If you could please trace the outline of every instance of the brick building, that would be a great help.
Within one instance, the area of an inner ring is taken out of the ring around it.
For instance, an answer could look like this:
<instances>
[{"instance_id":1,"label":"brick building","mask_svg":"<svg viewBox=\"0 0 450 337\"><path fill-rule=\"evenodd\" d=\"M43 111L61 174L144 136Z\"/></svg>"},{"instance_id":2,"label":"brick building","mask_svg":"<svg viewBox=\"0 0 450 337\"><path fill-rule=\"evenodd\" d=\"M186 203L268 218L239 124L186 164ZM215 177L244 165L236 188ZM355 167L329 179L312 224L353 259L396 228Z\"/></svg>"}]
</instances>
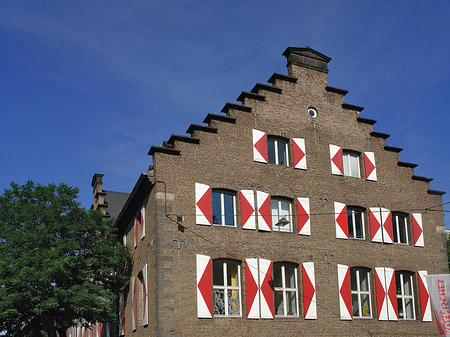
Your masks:
<instances>
[{"instance_id":1,"label":"brick building","mask_svg":"<svg viewBox=\"0 0 450 337\"><path fill-rule=\"evenodd\" d=\"M414 175L415 164L399 161L399 153L403 149L385 144L390 135L372 130L377 121L359 116L363 108L343 102L346 91L328 85L328 57L310 48L290 48L282 54L287 58L288 75L273 74L266 84L257 83L250 92L243 91L237 100L242 104L227 103L222 110L223 114L207 114L203 124L191 124L187 131L190 136L173 135L160 147L152 146L153 166L140 176L116 221L125 244L130 245L133 253L133 269L130 286L121 297L121 334L132 336L417 336L439 335L432 317L423 276L427 273L447 273L443 212L427 211L440 209L442 192L428 189L429 178Z\"/></svg>"}]
</instances>

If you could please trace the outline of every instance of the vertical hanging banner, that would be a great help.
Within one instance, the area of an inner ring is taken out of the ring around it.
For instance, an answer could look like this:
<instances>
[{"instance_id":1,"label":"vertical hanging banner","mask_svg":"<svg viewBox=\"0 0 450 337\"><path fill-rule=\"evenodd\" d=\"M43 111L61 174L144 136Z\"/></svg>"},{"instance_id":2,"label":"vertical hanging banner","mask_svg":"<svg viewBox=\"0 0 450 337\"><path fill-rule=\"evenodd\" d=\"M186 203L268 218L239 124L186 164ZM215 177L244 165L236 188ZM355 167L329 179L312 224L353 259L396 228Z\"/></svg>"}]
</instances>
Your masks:
<instances>
[{"instance_id":1,"label":"vertical hanging banner","mask_svg":"<svg viewBox=\"0 0 450 337\"><path fill-rule=\"evenodd\" d=\"M450 274L440 274L438 275L425 275L424 277L426 280L428 288L432 306L436 320L438 325L440 336L450 337Z\"/></svg>"}]
</instances>

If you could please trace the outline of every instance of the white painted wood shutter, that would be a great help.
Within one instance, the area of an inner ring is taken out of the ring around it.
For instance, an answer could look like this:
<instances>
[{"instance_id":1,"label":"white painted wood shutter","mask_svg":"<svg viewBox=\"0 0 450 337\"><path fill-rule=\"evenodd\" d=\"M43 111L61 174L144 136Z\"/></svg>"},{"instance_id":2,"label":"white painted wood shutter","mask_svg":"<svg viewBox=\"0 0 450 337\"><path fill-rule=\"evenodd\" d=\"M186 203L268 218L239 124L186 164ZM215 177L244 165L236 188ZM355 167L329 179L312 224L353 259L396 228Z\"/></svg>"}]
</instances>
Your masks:
<instances>
[{"instance_id":1,"label":"white painted wood shutter","mask_svg":"<svg viewBox=\"0 0 450 337\"><path fill-rule=\"evenodd\" d=\"M292 140L293 156L294 168L306 170L307 169L306 160L306 153L305 140L301 138L293 138Z\"/></svg>"},{"instance_id":2,"label":"white painted wood shutter","mask_svg":"<svg viewBox=\"0 0 450 337\"><path fill-rule=\"evenodd\" d=\"M246 300L247 314L247 318L252 319L260 319L260 291L258 275L258 262L257 258L250 258L245 260L246 291Z\"/></svg>"},{"instance_id":3,"label":"white painted wood shutter","mask_svg":"<svg viewBox=\"0 0 450 337\"><path fill-rule=\"evenodd\" d=\"M271 211L270 198L269 194L266 193L261 191L257 191L257 196L258 218L258 229L262 231L271 231L272 229L271 218Z\"/></svg>"},{"instance_id":4,"label":"white painted wood shutter","mask_svg":"<svg viewBox=\"0 0 450 337\"><path fill-rule=\"evenodd\" d=\"M336 232L336 238L344 239L348 239L349 235L348 234L347 213L347 208L345 204L338 202L334 202L334 212Z\"/></svg>"},{"instance_id":5,"label":"white painted wood shutter","mask_svg":"<svg viewBox=\"0 0 450 337\"><path fill-rule=\"evenodd\" d=\"M335 145L329 144L330 155L331 167L332 174L337 175L343 175L343 166L342 151L341 147Z\"/></svg>"},{"instance_id":6,"label":"white painted wood shutter","mask_svg":"<svg viewBox=\"0 0 450 337\"><path fill-rule=\"evenodd\" d=\"M364 157L365 171L365 176L367 180L373 181L377 181L376 165L374 152L364 152Z\"/></svg>"},{"instance_id":7,"label":"white painted wood shutter","mask_svg":"<svg viewBox=\"0 0 450 337\"><path fill-rule=\"evenodd\" d=\"M398 319L397 299L395 279L395 273L394 269L385 267L379 267L375 269L375 279L376 293L377 303L378 319L381 320L397 321Z\"/></svg>"},{"instance_id":8,"label":"white painted wood shutter","mask_svg":"<svg viewBox=\"0 0 450 337\"><path fill-rule=\"evenodd\" d=\"M411 215L411 219L413 231L413 235L414 245L418 247L424 247L423 225L422 222L422 214L420 213L412 213Z\"/></svg>"},{"instance_id":9,"label":"white painted wood shutter","mask_svg":"<svg viewBox=\"0 0 450 337\"><path fill-rule=\"evenodd\" d=\"M125 335L125 304L124 293L122 289L119 293L119 336L121 336ZM100 331L101 329L101 323L99 323L100 325Z\"/></svg>"},{"instance_id":10,"label":"white painted wood shutter","mask_svg":"<svg viewBox=\"0 0 450 337\"><path fill-rule=\"evenodd\" d=\"M297 218L298 234L301 235L311 235L310 212L310 205L309 198L297 198L296 200L297 214Z\"/></svg>"},{"instance_id":11,"label":"white painted wood shutter","mask_svg":"<svg viewBox=\"0 0 450 337\"><path fill-rule=\"evenodd\" d=\"M314 262L306 262L302 264L302 271L303 291L304 313L304 319L317 319L316 298L315 274L314 271Z\"/></svg>"},{"instance_id":12,"label":"white painted wood shutter","mask_svg":"<svg viewBox=\"0 0 450 337\"><path fill-rule=\"evenodd\" d=\"M140 214L141 233L141 241L145 236L145 231L146 227L145 220L145 207L144 205L141 209Z\"/></svg>"},{"instance_id":13,"label":"white painted wood shutter","mask_svg":"<svg viewBox=\"0 0 450 337\"><path fill-rule=\"evenodd\" d=\"M383 233L383 242L386 243L393 243L393 231L392 218L392 214L390 210L383 208L381 208L382 225Z\"/></svg>"},{"instance_id":14,"label":"white painted wood shutter","mask_svg":"<svg viewBox=\"0 0 450 337\"><path fill-rule=\"evenodd\" d=\"M197 254L196 257L197 284L197 317L202 318L212 318L212 290L211 267L211 257L209 256Z\"/></svg>"},{"instance_id":15,"label":"white painted wood shutter","mask_svg":"<svg viewBox=\"0 0 450 337\"><path fill-rule=\"evenodd\" d=\"M126 246L127 242L127 237L125 233L122 238L123 247L124 246Z\"/></svg>"},{"instance_id":16,"label":"white painted wood shutter","mask_svg":"<svg viewBox=\"0 0 450 337\"><path fill-rule=\"evenodd\" d=\"M262 319L273 319L274 314L273 299L272 276L272 265L270 260L263 259L259 259L259 286L261 294L260 307L260 313Z\"/></svg>"},{"instance_id":17,"label":"white painted wood shutter","mask_svg":"<svg viewBox=\"0 0 450 337\"><path fill-rule=\"evenodd\" d=\"M369 208L369 214L370 234L372 242L376 242L393 243L393 238L392 215L388 209L376 207L371 207L373 208Z\"/></svg>"},{"instance_id":18,"label":"white painted wood shutter","mask_svg":"<svg viewBox=\"0 0 450 337\"><path fill-rule=\"evenodd\" d=\"M240 190L240 201L241 223L242 229L251 229L256 230L255 204L254 195L254 190Z\"/></svg>"},{"instance_id":19,"label":"white painted wood shutter","mask_svg":"<svg viewBox=\"0 0 450 337\"><path fill-rule=\"evenodd\" d=\"M212 225L212 207L211 194L211 190L210 186L203 184L195 183L195 197L196 219L196 225Z\"/></svg>"},{"instance_id":20,"label":"white painted wood shutter","mask_svg":"<svg viewBox=\"0 0 450 337\"><path fill-rule=\"evenodd\" d=\"M145 264L142 271L142 312L143 318L142 316L143 322L142 320L143 326L149 325L148 324L148 273L148 268L147 264Z\"/></svg>"},{"instance_id":21,"label":"white painted wood shutter","mask_svg":"<svg viewBox=\"0 0 450 337\"><path fill-rule=\"evenodd\" d=\"M339 295L340 317L341 320L352 320L352 302L351 297L350 274L350 270L347 265L337 264L338 276Z\"/></svg>"},{"instance_id":22,"label":"white painted wood shutter","mask_svg":"<svg viewBox=\"0 0 450 337\"><path fill-rule=\"evenodd\" d=\"M133 276L131 281L132 289L132 330L135 331L137 327L137 307L136 284L137 281L135 276Z\"/></svg>"},{"instance_id":23,"label":"white painted wood shutter","mask_svg":"<svg viewBox=\"0 0 450 337\"><path fill-rule=\"evenodd\" d=\"M138 243L138 229L137 220L135 217L133 225L134 235L134 248L136 248Z\"/></svg>"},{"instance_id":24,"label":"white painted wood shutter","mask_svg":"<svg viewBox=\"0 0 450 337\"><path fill-rule=\"evenodd\" d=\"M418 278L419 292L421 312L421 317L422 321L432 321L432 314L431 307L430 298L426 277L424 276L427 276L427 271L418 271L417 274Z\"/></svg>"},{"instance_id":25,"label":"white painted wood shutter","mask_svg":"<svg viewBox=\"0 0 450 337\"><path fill-rule=\"evenodd\" d=\"M253 155L254 161L259 162L266 163L268 162L267 141L267 137L265 133L261 131L253 129L252 131L253 143Z\"/></svg>"}]
</instances>

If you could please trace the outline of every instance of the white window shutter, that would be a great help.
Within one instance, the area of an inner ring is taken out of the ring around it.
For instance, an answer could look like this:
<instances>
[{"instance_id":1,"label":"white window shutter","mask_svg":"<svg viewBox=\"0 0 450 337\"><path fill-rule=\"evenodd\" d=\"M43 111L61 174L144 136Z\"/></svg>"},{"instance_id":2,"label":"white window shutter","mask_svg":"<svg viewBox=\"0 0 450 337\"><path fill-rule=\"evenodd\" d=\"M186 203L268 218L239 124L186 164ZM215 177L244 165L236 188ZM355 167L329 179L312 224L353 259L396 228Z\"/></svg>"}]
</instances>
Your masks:
<instances>
[{"instance_id":1,"label":"white window shutter","mask_svg":"<svg viewBox=\"0 0 450 337\"><path fill-rule=\"evenodd\" d=\"M136 248L138 243L138 229L137 220L135 217L133 226L134 234L134 248Z\"/></svg>"},{"instance_id":2,"label":"white window shutter","mask_svg":"<svg viewBox=\"0 0 450 337\"><path fill-rule=\"evenodd\" d=\"M253 155L254 161L259 162L266 163L268 162L267 143L267 137L265 133L261 131L253 129L252 131L253 143Z\"/></svg>"},{"instance_id":3,"label":"white window shutter","mask_svg":"<svg viewBox=\"0 0 450 337\"><path fill-rule=\"evenodd\" d=\"M212 295L211 262L211 257L209 256L197 254L196 257L197 284L197 317L202 318L212 318Z\"/></svg>"},{"instance_id":4,"label":"white window shutter","mask_svg":"<svg viewBox=\"0 0 450 337\"><path fill-rule=\"evenodd\" d=\"M260 308L261 319L273 319L274 315L273 297L272 278L272 265L270 260L263 259L259 259L259 286L261 294L260 298L261 310Z\"/></svg>"},{"instance_id":5,"label":"white window shutter","mask_svg":"<svg viewBox=\"0 0 450 337\"><path fill-rule=\"evenodd\" d=\"M422 321L432 321L432 314L431 307L430 298L426 277L424 276L427 276L427 271L418 271L417 274L418 275L419 293L420 300L421 314Z\"/></svg>"},{"instance_id":6,"label":"white window shutter","mask_svg":"<svg viewBox=\"0 0 450 337\"><path fill-rule=\"evenodd\" d=\"M370 207L368 211L369 215L370 233L371 241L373 242L377 242L382 243L382 228L381 223L382 225L380 209L379 207Z\"/></svg>"},{"instance_id":7,"label":"white window shutter","mask_svg":"<svg viewBox=\"0 0 450 337\"><path fill-rule=\"evenodd\" d=\"M311 235L310 214L310 205L309 198L297 198L296 200L297 214L297 218L298 234L303 235Z\"/></svg>"},{"instance_id":8,"label":"white window shutter","mask_svg":"<svg viewBox=\"0 0 450 337\"><path fill-rule=\"evenodd\" d=\"M241 223L242 229L256 229L255 205L254 194L254 190L240 190L240 201Z\"/></svg>"},{"instance_id":9,"label":"white window shutter","mask_svg":"<svg viewBox=\"0 0 450 337\"><path fill-rule=\"evenodd\" d=\"M136 283L137 281L135 276L133 276L131 281L132 291L132 330L135 331L137 327L137 306Z\"/></svg>"},{"instance_id":10,"label":"white window shutter","mask_svg":"<svg viewBox=\"0 0 450 337\"><path fill-rule=\"evenodd\" d=\"M303 291L304 313L304 319L317 319L316 298L315 274L314 271L314 262L306 262L302 264L302 269Z\"/></svg>"},{"instance_id":11,"label":"white window shutter","mask_svg":"<svg viewBox=\"0 0 450 337\"><path fill-rule=\"evenodd\" d=\"M397 296L396 292L395 273L394 269L386 267L385 269L386 281L387 294L388 312L388 319L391 321L397 321L398 319Z\"/></svg>"},{"instance_id":12,"label":"white window shutter","mask_svg":"<svg viewBox=\"0 0 450 337\"><path fill-rule=\"evenodd\" d=\"M144 326L148 325L148 274L148 269L147 264L145 264L142 271L142 310L143 318L142 322Z\"/></svg>"},{"instance_id":13,"label":"white window shutter","mask_svg":"<svg viewBox=\"0 0 450 337\"><path fill-rule=\"evenodd\" d=\"M257 258L250 258L245 260L245 266L246 288L245 286L246 296L247 318L252 319L260 319L260 291L258 275L258 262Z\"/></svg>"},{"instance_id":14,"label":"white window shutter","mask_svg":"<svg viewBox=\"0 0 450 337\"><path fill-rule=\"evenodd\" d=\"M126 246L127 242L127 237L125 233L122 238L123 247L124 246Z\"/></svg>"},{"instance_id":15,"label":"white window shutter","mask_svg":"<svg viewBox=\"0 0 450 337\"><path fill-rule=\"evenodd\" d=\"M348 239L348 234L347 213L347 208L345 204L338 202L334 202L335 220L336 234L336 238L344 239Z\"/></svg>"},{"instance_id":16,"label":"white window shutter","mask_svg":"<svg viewBox=\"0 0 450 337\"><path fill-rule=\"evenodd\" d=\"M364 153L365 175L367 180L373 181L377 181L376 165L374 152L364 152Z\"/></svg>"},{"instance_id":17,"label":"white window shutter","mask_svg":"<svg viewBox=\"0 0 450 337\"><path fill-rule=\"evenodd\" d=\"M292 140L293 156L294 168L306 170L307 169L306 162L306 153L305 140L301 138L293 138Z\"/></svg>"},{"instance_id":18,"label":"white window shutter","mask_svg":"<svg viewBox=\"0 0 450 337\"><path fill-rule=\"evenodd\" d=\"M393 243L393 233L392 216L391 211L387 209L383 208L381 208L382 225L383 235L383 242L386 243Z\"/></svg>"},{"instance_id":19,"label":"white window shutter","mask_svg":"<svg viewBox=\"0 0 450 337\"><path fill-rule=\"evenodd\" d=\"M413 235L414 245L418 247L424 247L423 225L422 222L422 214L420 213L412 213L411 215L411 219L413 231Z\"/></svg>"},{"instance_id":20,"label":"white window shutter","mask_svg":"<svg viewBox=\"0 0 450 337\"><path fill-rule=\"evenodd\" d=\"M330 155L331 167L332 174L337 175L343 175L343 166L342 151L341 147L335 145L329 144Z\"/></svg>"},{"instance_id":21,"label":"white window shutter","mask_svg":"<svg viewBox=\"0 0 450 337\"><path fill-rule=\"evenodd\" d=\"M257 191L257 196L258 218L258 229L262 231L271 231L272 229L271 218L271 211L270 198L269 194L266 193L261 191Z\"/></svg>"},{"instance_id":22,"label":"white window shutter","mask_svg":"<svg viewBox=\"0 0 450 337\"><path fill-rule=\"evenodd\" d=\"M351 297L350 274L350 270L347 265L337 264L338 276L339 295L340 315L340 320L352 320L352 302Z\"/></svg>"},{"instance_id":23,"label":"white window shutter","mask_svg":"<svg viewBox=\"0 0 450 337\"><path fill-rule=\"evenodd\" d=\"M196 220L196 224L201 225L212 225L212 207L211 194L211 190L210 186L203 184L195 183L195 198Z\"/></svg>"},{"instance_id":24,"label":"white window shutter","mask_svg":"<svg viewBox=\"0 0 450 337\"><path fill-rule=\"evenodd\" d=\"M141 241L145 236L145 231L146 227L145 220L145 207L144 205L141 209L140 214L141 233Z\"/></svg>"},{"instance_id":25,"label":"white window shutter","mask_svg":"<svg viewBox=\"0 0 450 337\"><path fill-rule=\"evenodd\" d=\"M376 267L375 270L375 278L376 294L377 302L378 320L384 320L397 321L398 319L397 300L395 278L395 273L394 269L385 267Z\"/></svg>"}]
</instances>

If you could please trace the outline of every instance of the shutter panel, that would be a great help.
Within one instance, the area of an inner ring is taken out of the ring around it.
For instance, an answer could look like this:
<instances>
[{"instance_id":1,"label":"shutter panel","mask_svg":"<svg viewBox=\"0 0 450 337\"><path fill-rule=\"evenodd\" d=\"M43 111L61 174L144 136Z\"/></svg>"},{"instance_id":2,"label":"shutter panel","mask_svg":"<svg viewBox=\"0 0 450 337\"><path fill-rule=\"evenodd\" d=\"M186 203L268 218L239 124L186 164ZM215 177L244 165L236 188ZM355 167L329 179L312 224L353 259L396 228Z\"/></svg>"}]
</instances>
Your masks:
<instances>
[{"instance_id":1,"label":"shutter panel","mask_svg":"<svg viewBox=\"0 0 450 337\"><path fill-rule=\"evenodd\" d=\"M347 209L345 204L337 202L334 202L335 215L336 237L337 238L344 239L348 239L348 235L347 214Z\"/></svg>"},{"instance_id":2,"label":"shutter panel","mask_svg":"<svg viewBox=\"0 0 450 337\"><path fill-rule=\"evenodd\" d=\"M420 213L415 213L411 214L411 219L413 230L413 235L414 245L420 247L424 247L423 227L422 220L422 214Z\"/></svg>"},{"instance_id":3,"label":"shutter panel","mask_svg":"<svg viewBox=\"0 0 450 337\"><path fill-rule=\"evenodd\" d=\"M263 259L259 259L259 283L261 294L260 299L261 308L260 310L261 318L273 319L274 312L273 305L273 300L272 277L272 266L270 260Z\"/></svg>"},{"instance_id":4,"label":"shutter panel","mask_svg":"<svg viewBox=\"0 0 450 337\"><path fill-rule=\"evenodd\" d=\"M94 329L94 325L91 323L89 323L89 327L88 332L89 337L93 337Z\"/></svg>"},{"instance_id":5,"label":"shutter panel","mask_svg":"<svg viewBox=\"0 0 450 337\"><path fill-rule=\"evenodd\" d=\"M297 216L298 234L303 235L311 235L310 216L310 209L309 198L297 198L296 201L297 212Z\"/></svg>"},{"instance_id":6,"label":"shutter panel","mask_svg":"<svg viewBox=\"0 0 450 337\"><path fill-rule=\"evenodd\" d=\"M256 224L255 211L254 204L255 206L254 194L254 190L240 190L240 203L241 221L241 225L243 229L256 229Z\"/></svg>"},{"instance_id":7,"label":"shutter panel","mask_svg":"<svg viewBox=\"0 0 450 337\"><path fill-rule=\"evenodd\" d=\"M119 336L121 336L125 335L125 310L124 295L123 291L120 291L119 294ZM100 331L101 329L101 324L100 326Z\"/></svg>"},{"instance_id":8,"label":"shutter panel","mask_svg":"<svg viewBox=\"0 0 450 337\"><path fill-rule=\"evenodd\" d=\"M419 291L420 302L421 312L422 321L432 321L431 307L428 287L426 279L427 273L427 271L418 271L417 273L418 277Z\"/></svg>"},{"instance_id":9,"label":"shutter panel","mask_svg":"<svg viewBox=\"0 0 450 337\"><path fill-rule=\"evenodd\" d=\"M212 211L211 190L210 186L198 183L195 183L195 196L196 218L196 224L201 225L212 225Z\"/></svg>"},{"instance_id":10,"label":"shutter panel","mask_svg":"<svg viewBox=\"0 0 450 337\"><path fill-rule=\"evenodd\" d=\"M197 254L196 257L197 281L197 317L202 318L212 318L212 290L211 267L211 257L203 255Z\"/></svg>"},{"instance_id":11,"label":"shutter panel","mask_svg":"<svg viewBox=\"0 0 450 337\"><path fill-rule=\"evenodd\" d=\"M136 286L136 278L134 275L132 278L131 284L132 282L132 330L135 331L137 327L137 305Z\"/></svg>"},{"instance_id":12,"label":"shutter panel","mask_svg":"<svg viewBox=\"0 0 450 337\"><path fill-rule=\"evenodd\" d=\"M384 267L375 268L375 278L376 296L377 302L378 320L388 320L388 315L387 294L386 289L385 278Z\"/></svg>"},{"instance_id":13,"label":"shutter panel","mask_svg":"<svg viewBox=\"0 0 450 337\"><path fill-rule=\"evenodd\" d=\"M377 242L381 243L382 241L382 235L381 216L380 209L377 207L376 207L369 208L369 212L368 210L369 215L370 233L371 241L373 242Z\"/></svg>"},{"instance_id":14,"label":"shutter panel","mask_svg":"<svg viewBox=\"0 0 450 337\"><path fill-rule=\"evenodd\" d=\"M302 275L303 285L304 319L317 319L316 300L316 288L315 283L314 262L306 262L302 264Z\"/></svg>"},{"instance_id":15,"label":"shutter panel","mask_svg":"<svg viewBox=\"0 0 450 337\"><path fill-rule=\"evenodd\" d=\"M141 209L140 214L141 233L141 238L142 240L145 236L145 209L144 205Z\"/></svg>"},{"instance_id":16,"label":"shutter panel","mask_svg":"<svg viewBox=\"0 0 450 337\"><path fill-rule=\"evenodd\" d=\"M388 319L391 321L397 321L398 319L397 297L396 292L395 273L394 269L385 267L386 283L387 294L388 312Z\"/></svg>"},{"instance_id":17,"label":"shutter panel","mask_svg":"<svg viewBox=\"0 0 450 337\"><path fill-rule=\"evenodd\" d=\"M377 301L378 319L383 320L398 321L397 297L396 292L395 273L394 269L385 267L379 267L375 269L375 275L376 293Z\"/></svg>"},{"instance_id":18,"label":"shutter panel","mask_svg":"<svg viewBox=\"0 0 450 337\"><path fill-rule=\"evenodd\" d=\"M253 155L254 161L259 162L266 163L268 162L267 143L267 137L265 133L261 131L253 129L252 131L253 141Z\"/></svg>"},{"instance_id":19,"label":"shutter panel","mask_svg":"<svg viewBox=\"0 0 450 337\"><path fill-rule=\"evenodd\" d=\"M245 260L246 287L245 286L246 296L247 318L252 319L260 319L260 307L259 303L260 299L260 290L258 284L258 262L256 258L250 258Z\"/></svg>"},{"instance_id":20,"label":"shutter panel","mask_svg":"<svg viewBox=\"0 0 450 337\"><path fill-rule=\"evenodd\" d=\"M343 175L343 166L342 151L341 147L334 145L330 144L329 146L330 152L331 168L332 174L337 175Z\"/></svg>"},{"instance_id":21,"label":"shutter panel","mask_svg":"<svg viewBox=\"0 0 450 337\"><path fill-rule=\"evenodd\" d=\"M293 138L292 141L293 154L294 168L306 170L307 169L306 162L305 140L301 138Z\"/></svg>"},{"instance_id":22,"label":"shutter panel","mask_svg":"<svg viewBox=\"0 0 450 337\"><path fill-rule=\"evenodd\" d=\"M137 220L135 217L133 226L134 234L134 248L138 247L137 246L138 240L138 231Z\"/></svg>"},{"instance_id":23,"label":"shutter panel","mask_svg":"<svg viewBox=\"0 0 450 337\"><path fill-rule=\"evenodd\" d=\"M96 325L96 337L101 337L101 329L102 325L99 321Z\"/></svg>"},{"instance_id":24,"label":"shutter panel","mask_svg":"<svg viewBox=\"0 0 450 337\"><path fill-rule=\"evenodd\" d=\"M147 264L145 264L142 271L143 276L142 283L143 284L142 289L142 306L143 322L142 320L143 326L149 325L148 324L148 268Z\"/></svg>"},{"instance_id":25,"label":"shutter panel","mask_svg":"<svg viewBox=\"0 0 450 337\"><path fill-rule=\"evenodd\" d=\"M365 174L367 180L373 181L377 181L377 177L375 159L374 152L364 152L364 156Z\"/></svg>"},{"instance_id":26,"label":"shutter panel","mask_svg":"<svg viewBox=\"0 0 450 337\"><path fill-rule=\"evenodd\" d=\"M269 194L266 193L261 191L257 191L257 195L258 217L258 229L262 231L271 231L272 229L271 218L271 211L270 198Z\"/></svg>"},{"instance_id":27,"label":"shutter panel","mask_svg":"<svg viewBox=\"0 0 450 337\"><path fill-rule=\"evenodd\" d=\"M337 264L338 274L339 296L340 312L340 316L341 320L352 320L352 306L351 297L350 274L350 270L347 265Z\"/></svg>"},{"instance_id":28,"label":"shutter panel","mask_svg":"<svg viewBox=\"0 0 450 337\"><path fill-rule=\"evenodd\" d=\"M381 207L382 228L383 232L383 242L386 243L393 243L393 231L392 220L392 216L391 212L387 209Z\"/></svg>"},{"instance_id":29,"label":"shutter panel","mask_svg":"<svg viewBox=\"0 0 450 337\"><path fill-rule=\"evenodd\" d=\"M127 239L126 234L124 234L122 240L123 238L122 242L123 240L123 246L126 246L127 242Z\"/></svg>"}]
</instances>

